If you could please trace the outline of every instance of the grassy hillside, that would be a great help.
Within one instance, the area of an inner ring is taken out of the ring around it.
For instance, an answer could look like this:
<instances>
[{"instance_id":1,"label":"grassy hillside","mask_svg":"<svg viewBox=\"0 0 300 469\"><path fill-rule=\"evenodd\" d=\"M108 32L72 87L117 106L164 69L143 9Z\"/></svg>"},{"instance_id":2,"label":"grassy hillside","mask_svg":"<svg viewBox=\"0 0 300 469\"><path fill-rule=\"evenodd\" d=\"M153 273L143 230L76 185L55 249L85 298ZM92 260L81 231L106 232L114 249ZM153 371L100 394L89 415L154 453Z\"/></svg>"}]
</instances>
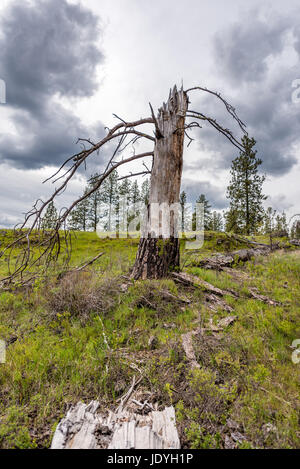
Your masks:
<instances>
[{"instance_id":1,"label":"grassy hillside","mask_svg":"<svg viewBox=\"0 0 300 469\"><path fill-rule=\"evenodd\" d=\"M216 252L230 251L242 245L224 234L208 233L203 250L186 252L182 243L182 263L184 270L220 288L237 292L238 297L226 296L224 301L235 311L230 314L221 307L211 308L202 289L179 286L170 279L159 281L129 282L125 277L134 261L138 240L101 240L93 233L78 233L74 238L71 265L80 265L103 250L104 254L88 271L61 276L61 266L57 263L57 272L53 271L45 281L40 280L31 288L0 292L0 338L8 343L6 364L0 364L0 448L25 448L48 447L55 427L70 406L79 401L99 400L104 408L113 408L118 398L129 388L134 375L142 378L139 392L141 397L158 403L162 407L171 403L175 406L178 426L182 443L187 448L221 448L228 447L251 448L296 448L299 444L299 366L291 361L291 343L300 337L299 319L300 303L300 251L278 251L267 257L262 257L225 272L207 271L196 266L198 259ZM182 335L200 328L200 332L193 336L193 347L199 367L193 369L182 347ZM251 288L279 302L279 307L250 298L249 293ZM231 325L217 329L218 321L231 315L237 317ZM11 232L0 231L1 250L11 237ZM0 261L0 277L7 274L7 265L3 257ZM164 296L161 292L169 292L172 296Z\"/></svg>"}]
</instances>

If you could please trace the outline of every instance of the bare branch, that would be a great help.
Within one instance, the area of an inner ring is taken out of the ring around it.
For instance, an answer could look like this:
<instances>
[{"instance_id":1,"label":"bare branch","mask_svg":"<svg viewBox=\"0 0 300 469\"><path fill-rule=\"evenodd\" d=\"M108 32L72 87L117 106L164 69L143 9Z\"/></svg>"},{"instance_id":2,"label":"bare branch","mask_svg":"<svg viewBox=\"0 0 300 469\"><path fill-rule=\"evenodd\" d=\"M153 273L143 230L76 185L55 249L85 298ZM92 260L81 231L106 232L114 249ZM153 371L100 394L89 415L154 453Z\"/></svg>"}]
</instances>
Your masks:
<instances>
[{"instance_id":1,"label":"bare branch","mask_svg":"<svg viewBox=\"0 0 300 469\"><path fill-rule=\"evenodd\" d=\"M131 173L128 175L118 178L118 182L119 181L133 177L136 177L142 175L151 174L151 171L141 171L143 172L135 173Z\"/></svg>"},{"instance_id":2,"label":"bare branch","mask_svg":"<svg viewBox=\"0 0 300 469\"><path fill-rule=\"evenodd\" d=\"M100 253L91 260L85 263L83 266L75 268L74 271L79 272L83 270L87 267L92 264L97 260L105 254L102 252Z\"/></svg>"},{"instance_id":3,"label":"bare branch","mask_svg":"<svg viewBox=\"0 0 300 469\"><path fill-rule=\"evenodd\" d=\"M209 122L216 130L221 133L237 148L241 151L245 150L244 149L243 145L233 136L232 132L228 129L223 128L216 120L206 116L204 114L194 111L189 111L193 114L187 114L187 117L190 117Z\"/></svg>"},{"instance_id":4,"label":"bare branch","mask_svg":"<svg viewBox=\"0 0 300 469\"><path fill-rule=\"evenodd\" d=\"M236 113L236 112L235 108L222 97L220 93L215 92L203 87L196 86L185 91L187 93L192 92L190 91L198 90L206 92L215 96L220 100L222 101L226 108L228 112L236 121L243 132L244 134L248 135L247 131L246 130L246 126L240 119Z\"/></svg>"}]
</instances>

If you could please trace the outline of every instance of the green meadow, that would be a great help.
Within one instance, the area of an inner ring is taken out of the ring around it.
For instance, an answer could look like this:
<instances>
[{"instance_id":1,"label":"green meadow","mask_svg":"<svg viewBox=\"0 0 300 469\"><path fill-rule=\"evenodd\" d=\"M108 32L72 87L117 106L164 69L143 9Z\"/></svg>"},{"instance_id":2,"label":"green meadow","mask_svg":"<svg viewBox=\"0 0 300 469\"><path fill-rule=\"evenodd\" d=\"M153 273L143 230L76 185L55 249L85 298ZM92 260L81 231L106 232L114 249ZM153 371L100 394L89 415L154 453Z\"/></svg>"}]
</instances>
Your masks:
<instances>
[{"instance_id":1,"label":"green meadow","mask_svg":"<svg viewBox=\"0 0 300 469\"><path fill-rule=\"evenodd\" d=\"M113 409L117 404L117 399L127 391L134 377L141 378L140 392L161 408L172 404L176 410L177 425L183 448L224 448L231 444L238 448L299 448L299 364L292 362L292 342L300 337L300 250L282 249L242 265L237 264L232 272L219 272L197 268L197 261L216 252L226 252L243 247L238 241L223 233L208 232L202 249L185 251L185 242L181 241L181 260L183 270L208 282L218 288L236 291L237 297L225 296L226 303L234 309L235 322L217 332L215 325L230 314L220 307L210 308L203 290L176 284L172 279L133 282L128 276L137 251L138 239L101 239L94 233L78 232L73 235L71 260L68 273L60 260L28 287L5 288L0 291L0 339L6 342L6 362L0 365L0 448L48 448L55 428L70 406L80 401L99 400L103 409ZM202 330L193 336L193 346L199 367L193 369L182 347L182 335L198 328ZM251 298L248 291L253 288L280 304L275 306ZM72 273L72 268L82 265L101 252L103 256L84 271ZM8 229L0 232L0 250L4 249L14 235ZM0 257L0 278L7 276L7 255ZM19 253L18 247L11 255L13 264ZM171 296L164 296L160 292L169 292Z\"/></svg>"}]
</instances>

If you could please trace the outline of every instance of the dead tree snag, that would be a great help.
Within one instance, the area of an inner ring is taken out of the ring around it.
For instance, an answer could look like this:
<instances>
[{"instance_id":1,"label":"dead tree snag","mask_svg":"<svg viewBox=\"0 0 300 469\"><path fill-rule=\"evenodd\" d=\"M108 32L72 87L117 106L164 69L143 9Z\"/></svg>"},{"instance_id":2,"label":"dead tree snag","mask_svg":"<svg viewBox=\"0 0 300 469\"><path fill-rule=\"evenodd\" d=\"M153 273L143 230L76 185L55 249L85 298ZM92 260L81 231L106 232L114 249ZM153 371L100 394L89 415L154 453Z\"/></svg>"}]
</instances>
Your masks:
<instances>
[{"instance_id":1,"label":"dead tree snag","mask_svg":"<svg viewBox=\"0 0 300 469\"><path fill-rule=\"evenodd\" d=\"M149 202L149 206L146 223L140 243L132 275L135 279L142 278L161 278L166 276L168 272L179 266L179 241L177 233L177 214L172 211L172 205L179 202L180 189L183 163L183 149L185 130L185 119L188 106L188 97L182 88L179 92L175 86L169 97L168 101L159 109L158 116L155 120L156 128L156 136Z\"/></svg>"},{"instance_id":2,"label":"dead tree snag","mask_svg":"<svg viewBox=\"0 0 300 469\"><path fill-rule=\"evenodd\" d=\"M8 277L2 280L3 285L17 279L24 283L26 273L33 278L42 274L41 265L47 269L51 261L55 261L65 248L64 259L69 260L70 237L67 227L68 217L75 206L98 190L106 178L116 169L122 165L149 157L153 158L151 174L150 202L132 274L134 279L161 278L179 267L179 240L177 234L177 208L172 209L172 204L178 204L180 191L183 161L184 137L188 137L188 146L193 140L188 133L194 129L201 129L200 123L206 122L223 135L239 150L243 151L243 145L228 128L223 127L214 119L202 113L189 108L189 94L195 91L208 93L221 101L230 115L245 135L247 133L244 125L237 115L235 110L220 94L201 87L191 88L185 91L175 86L171 91L167 103L160 108L156 118L151 104L151 117L128 122L114 114L120 123L111 128L105 128L106 134L100 141L94 142L87 138L77 139L82 147L81 151L67 159L49 180L59 184L47 201L38 200L26 215L23 223L15 229L13 241L0 253L0 257L7 256L9 260L14 259L14 248L22 246L20 253L14 262ZM59 213L54 229L44 231L41 220L49 204L66 190L70 181L78 171L85 167L87 160L102 151L103 147L114 144L115 147L110 158L105 163L105 170L95 178L91 189ZM151 146L142 153L135 152L135 145L140 140ZM145 171L140 171L121 178L148 174L151 170L144 162ZM150 135L143 127L153 125L154 136ZM37 237L37 242L32 242L33 236ZM129 154L129 149L133 147L133 154Z\"/></svg>"}]
</instances>

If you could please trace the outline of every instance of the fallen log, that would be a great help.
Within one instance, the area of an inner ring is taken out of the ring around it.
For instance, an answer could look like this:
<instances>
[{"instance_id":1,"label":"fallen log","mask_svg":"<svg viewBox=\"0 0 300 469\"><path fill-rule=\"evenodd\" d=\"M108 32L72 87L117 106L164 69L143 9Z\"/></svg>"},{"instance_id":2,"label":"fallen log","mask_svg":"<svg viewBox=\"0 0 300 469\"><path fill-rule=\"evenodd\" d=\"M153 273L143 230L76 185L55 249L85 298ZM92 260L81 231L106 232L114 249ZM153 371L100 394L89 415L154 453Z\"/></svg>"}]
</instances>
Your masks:
<instances>
[{"instance_id":1,"label":"fallen log","mask_svg":"<svg viewBox=\"0 0 300 469\"><path fill-rule=\"evenodd\" d=\"M189 332L181 336L183 349L189 362L192 369L196 368L200 368L200 366L196 359L196 356L193 347L193 336L197 335L197 334L201 333L201 328Z\"/></svg>"},{"instance_id":2,"label":"fallen log","mask_svg":"<svg viewBox=\"0 0 300 469\"><path fill-rule=\"evenodd\" d=\"M231 306L227 304L224 300L216 295L211 293L212 294L209 294L205 295L205 300L208 304L208 308L214 312L217 312L218 308L229 313L232 313L234 310Z\"/></svg>"},{"instance_id":3,"label":"fallen log","mask_svg":"<svg viewBox=\"0 0 300 469\"><path fill-rule=\"evenodd\" d=\"M249 246L259 246L265 248L269 248L270 250L270 246L268 244L256 242L235 234L233 233L230 234L226 233L225 233L228 238L230 239L234 239L240 243L245 244Z\"/></svg>"},{"instance_id":4,"label":"fallen log","mask_svg":"<svg viewBox=\"0 0 300 469\"><path fill-rule=\"evenodd\" d=\"M164 299L169 300L183 304L189 305L191 302L189 299L181 297L176 296L165 290L160 290L160 294Z\"/></svg>"},{"instance_id":5,"label":"fallen log","mask_svg":"<svg viewBox=\"0 0 300 469\"><path fill-rule=\"evenodd\" d=\"M200 364L197 361L193 345L193 337L202 334L206 331L216 332L220 332L234 323L238 318L237 316L228 316L218 321L216 327L213 323L212 318L210 318L209 327L200 327L194 330L184 334L181 337L183 349L192 369L197 368L201 368Z\"/></svg>"},{"instance_id":6,"label":"fallen log","mask_svg":"<svg viewBox=\"0 0 300 469\"><path fill-rule=\"evenodd\" d=\"M298 239L293 239L289 241L290 244L297 247L300 247L300 240Z\"/></svg>"},{"instance_id":7,"label":"fallen log","mask_svg":"<svg viewBox=\"0 0 300 469\"><path fill-rule=\"evenodd\" d=\"M237 250L225 255L221 254L218 254L210 258L202 259L197 263L193 263L195 266L207 269L220 271L226 268L231 268L235 264L239 262L245 262L249 261L255 257L268 254L271 252L270 248L266 246L264 247L261 246L260 248L246 249Z\"/></svg>"},{"instance_id":8,"label":"fallen log","mask_svg":"<svg viewBox=\"0 0 300 469\"><path fill-rule=\"evenodd\" d=\"M201 288L203 291L217 295L222 297L228 295L234 297L238 297L237 293L232 290L222 290L201 279L200 278L184 272L178 273L173 272L172 275L173 279L179 283L192 286Z\"/></svg>"},{"instance_id":9,"label":"fallen log","mask_svg":"<svg viewBox=\"0 0 300 469\"><path fill-rule=\"evenodd\" d=\"M152 411L146 415L142 415L124 410L119 411L116 413L110 411L107 415L97 412L100 405L98 401L93 401L87 405L80 402L69 410L65 418L61 420L57 427L52 440L51 449L180 449L180 443L176 426L174 407L167 407L162 411Z\"/></svg>"},{"instance_id":10,"label":"fallen log","mask_svg":"<svg viewBox=\"0 0 300 469\"><path fill-rule=\"evenodd\" d=\"M232 297L237 298L241 297L238 293L231 289L222 290L197 277L186 273L182 272L180 273L171 273L174 280L182 284L187 286L191 286L200 288L204 291L209 293L213 295L221 296L222 297L228 295ZM262 295L257 292L255 288L251 288L253 289L249 289L248 297L253 299L258 300L273 306L278 306L282 304L266 296ZM224 307L224 303L219 305L229 312L233 311L230 306ZM214 300L212 296L208 301L211 299Z\"/></svg>"},{"instance_id":11,"label":"fallen log","mask_svg":"<svg viewBox=\"0 0 300 469\"><path fill-rule=\"evenodd\" d=\"M259 293L258 293L257 289L253 288L251 289L250 287L248 296L253 299L263 302L272 306L279 306L283 304L279 302Z\"/></svg>"}]
</instances>

